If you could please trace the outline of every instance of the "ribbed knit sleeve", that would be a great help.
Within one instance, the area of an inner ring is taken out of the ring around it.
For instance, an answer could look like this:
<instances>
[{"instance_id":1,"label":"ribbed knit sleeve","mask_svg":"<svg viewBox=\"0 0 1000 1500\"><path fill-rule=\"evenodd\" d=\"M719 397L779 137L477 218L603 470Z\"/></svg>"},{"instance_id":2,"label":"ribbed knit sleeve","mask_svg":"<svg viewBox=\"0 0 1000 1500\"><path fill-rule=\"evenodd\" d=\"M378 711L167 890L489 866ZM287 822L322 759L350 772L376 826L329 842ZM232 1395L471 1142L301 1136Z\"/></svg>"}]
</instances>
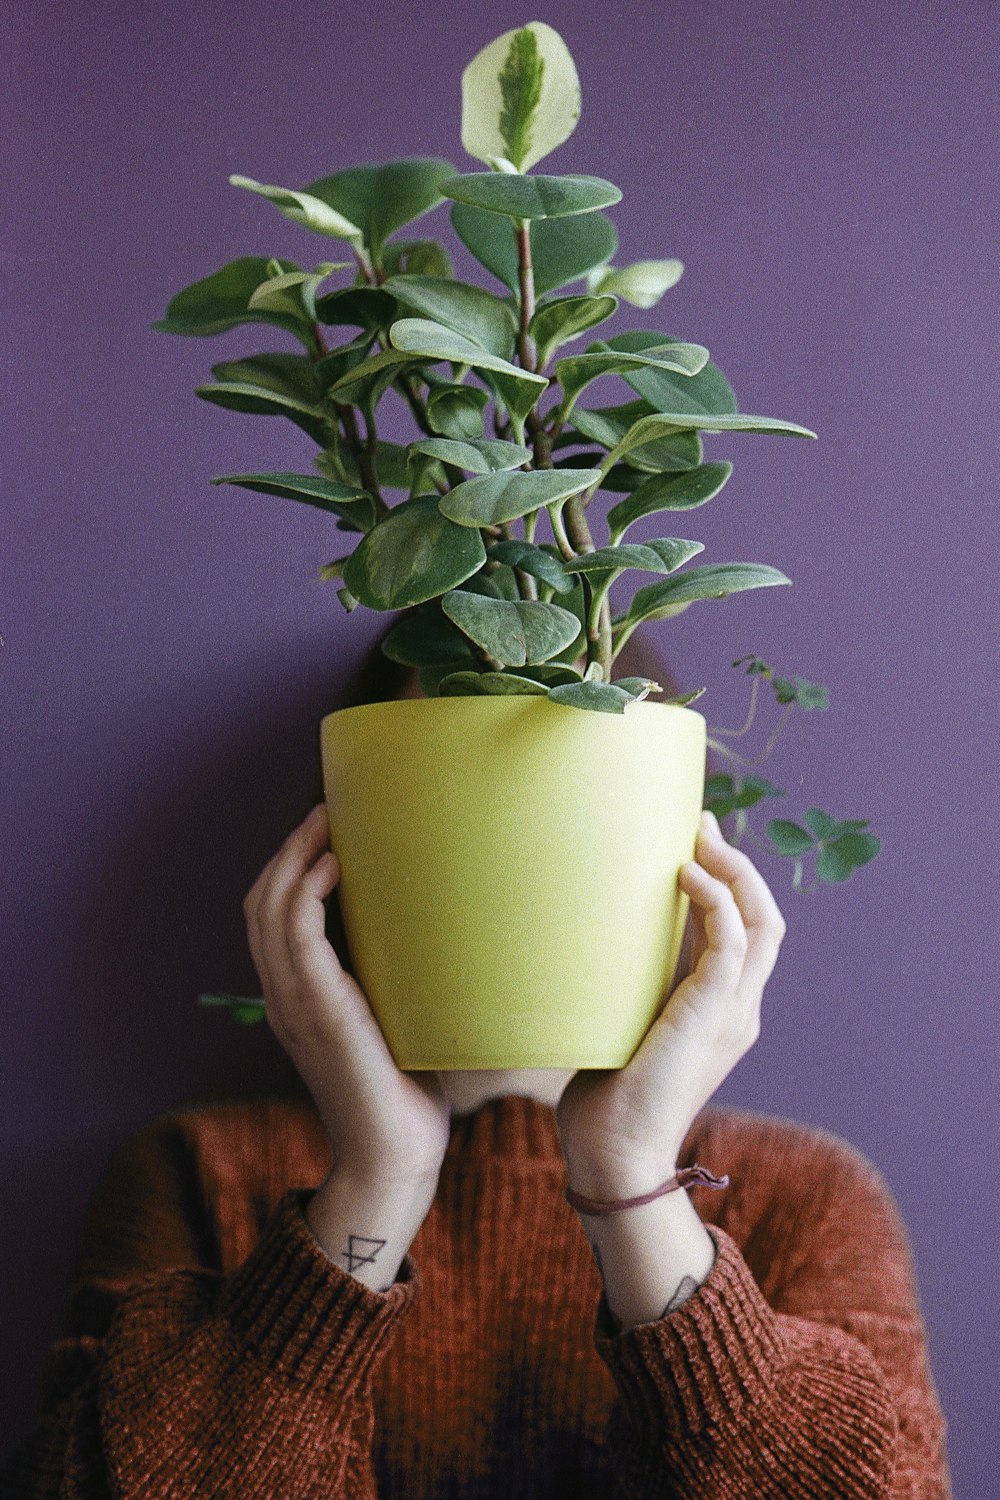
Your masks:
<instances>
[{"instance_id":1,"label":"ribbed knit sleeve","mask_svg":"<svg viewBox=\"0 0 1000 1500\"><path fill-rule=\"evenodd\" d=\"M948 1500L951 1490L944 1450L945 1425L931 1379L909 1245L890 1191L864 1157L838 1145L816 1169L822 1192L810 1203L808 1189L799 1200L789 1185L787 1226L795 1225L795 1251L771 1306L734 1240L718 1226L706 1225L718 1252L709 1276L695 1294L668 1316L615 1334L602 1298L595 1327L595 1346L616 1380L620 1398L611 1434L619 1500L720 1500ZM808 1309L808 1316L779 1310L781 1301Z\"/></svg>"},{"instance_id":2,"label":"ribbed knit sleeve","mask_svg":"<svg viewBox=\"0 0 1000 1500\"><path fill-rule=\"evenodd\" d=\"M87 1276L76 1284L61 1338L51 1352L43 1386L41 1421L0 1470L2 1500L95 1500L113 1495L124 1500L201 1500L237 1494L244 1500L299 1496L376 1500L370 1453L373 1421L371 1378L420 1287L413 1261L405 1257L394 1285L375 1293L328 1259L302 1216L313 1190L289 1189L272 1212L254 1249L230 1274L189 1264L149 1271L150 1237L146 1226L130 1223L136 1274L123 1272L120 1241L108 1253L117 1260L106 1277L92 1261ZM128 1194L128 1150L98 1194L90 1218L90 1239L100 1241L94 1216L107 1201L110 1180ZM191 1193L191 1184L171 1183L162 1159L157 1166L164 1195ZM163 1253L176 1259L185 1231L177 1220ZM158 1146L146 1130L141 1171L150 1172L148 1154ZM188 1222L190 1244L197 1239L197 1225Z\"/></svg>"}]
</instances>

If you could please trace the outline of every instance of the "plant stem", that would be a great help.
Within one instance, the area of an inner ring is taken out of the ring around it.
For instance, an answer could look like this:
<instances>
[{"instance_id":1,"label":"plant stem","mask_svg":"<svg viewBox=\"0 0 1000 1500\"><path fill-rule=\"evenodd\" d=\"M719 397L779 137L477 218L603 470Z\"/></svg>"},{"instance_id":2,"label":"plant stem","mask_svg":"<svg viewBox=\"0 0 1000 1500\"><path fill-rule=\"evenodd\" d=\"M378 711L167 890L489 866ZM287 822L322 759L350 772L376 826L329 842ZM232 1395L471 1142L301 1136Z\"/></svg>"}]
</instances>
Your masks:
<instances>
[{"instance_id":1,"label":"plant stem","mask_svg":"<svg viewBox=\"0 0 1000 1500\"><path fill-rule=\"evenodd\" d=\"M412 377L401 372L393 383L404 397L417 424L424 434L430 436L436 436L430 424L425 403L419 397ZM361 247L355 246L354 252L361 274L369 286L381 286L386 278L381 268L373 266ZM386 347L381 337L378 342L382 351Z\"/></svg>"},{"instance_id":2,"label":"plant stem","mask_svg":"<svg viewBox=\"0 0 1000 1500\"><path fill-rule=\"evenodd\" d=\"M530 228L528 221L519 221L516 225L520 293L519 356L522 367L532 372L537 372L537 352L528 330L535 310L534 276L531 253ZM566 525L548 508L554 535L564 556L568 558L596 550L586 519L584 503L579 496L573 496L565 503ZM614 657L611 630L610 606L606 598L602 601L596 622L589 608L591 597L590 585L584 579L584 594L588 603L587 646L587 666L596 661L601 666L603 681L609 681ZM546 430L536 403L529 413L526 424L534 440L535 468L552 468L552 434Z\"/></svg>"},{"instance_id":3,"label":"plant stem","mask_svg":"<svg viewBox=\"0 0 1000 1500\"><path fill-rule=\"evenodd\" d=\"M375 463L375 447L374 426L369 424L367 441L361 438L354 409L347 404L335 403L335 408L342 422L346 442L357 464L359 475L365 488L374 498L378 518L388 514L389 509L381 494Z\"/></svg>"},{"instance_id":4,"label":"plant stem","mask_svg":"<svg viewBox=\"0 0 1000 1500\"><path fill-rule=\"evenodd\" d=\"M601 604L597 621L588 618L587 633L587 666L596 661L601 665L603 681L610 681L614 656L612 638L610 605L606 596ZM565 506L566 522L566 532L577 556L596 550L586 519L584 504L579 494L568 498ZM589 604L592 594L591 584L584 578L584 592Z\"/></svg>"},{"instance_id":5,"label":"plant stem","mask_svg":"<svg viewBox=\"0 0 1000 1500\"><path fill-rule=\"evenodd\" d=\"M534 373L537 367L537 353L529 332L529 325L535 310L535 297L529 221L517 221L516 234L519 270L520 299L519 355L522 367Z\"/></svg>"},{"instance_id":6,"label":"plant stem","mask_svg":"<svg viewBox=\"0 0 1000 1500\"><path fill-rule=\"evenodd\" d=\"M739 755L723 742L716 740L712 731L707 740L708 748L720 755L730 764L736 767L750 767L756 763Z\"/></svg>"},{"instance_id":7,"label":"plant stem","mask_svg":"<svg viewBox=\"0 0 1000 1500\"><path fill-rule=\"evenodd\" d=\"M377 518L389 513L388 508L381 494L375 463L375 439L373 426L369 427L367 442L363 441L358 430L354 409L350 405L334 402L335 409L343 427L345 441L358 466L358 471L365 489L373 496ZM322 359L328 352L319 324L315 323L312 330L315 346L312 356L314 363Z\"/></svg>"},{"instance_id":8,"label":"plant stem","mask_svg":"<svg viewBox=\"0 0 1000 1500\"><path fill-rule=\"evenodd\" d=\"M546 507L556 542L564 559L569 560L575 558L576 554L563 526L562 517L563 506L561 502L553 502Z\"/></svg>"},{"instance_id":9,"label":"plant stem","mask_svg":"<svg viewBox=\"0 0 1000 1500\"><path fill-rule=\"evenodd\" d=\"M724 735L730 737L740 737L749 731L754 721L759 695L760 675L754 677L752 684L751 697L747 717L741 729L716 729L712 732L717 735Z\"/></svg>"},{"instance_id":10,"label":"plant stem","mask_svg":"<svg viewBox=\"0 0 1000 1500\"><path fill-rule=\"evenodd\" d=\"M372 285L378 284L378 277L372 263L368 258L362 246L352 243L352 248L360 270L367 284ZM380 279L384 281L384 274Z\"/></svg>"},{"instance_id":11,"label":"plant stem","mask_svg":"<svg viewBox=\"0 0 1000 1500\"><path fill-rule=\"evenodd\" d=\"M727 746L713 737L708 742L711 747L726 758L732 764L748 768L761 765L771 753L795 703L789 703L785 707L773 731L762 752L757 757L749 758L738 755ZM711 734L722 733L734 734L734 731L717 731L713 729Z\"/></svg>"}]
</instances>

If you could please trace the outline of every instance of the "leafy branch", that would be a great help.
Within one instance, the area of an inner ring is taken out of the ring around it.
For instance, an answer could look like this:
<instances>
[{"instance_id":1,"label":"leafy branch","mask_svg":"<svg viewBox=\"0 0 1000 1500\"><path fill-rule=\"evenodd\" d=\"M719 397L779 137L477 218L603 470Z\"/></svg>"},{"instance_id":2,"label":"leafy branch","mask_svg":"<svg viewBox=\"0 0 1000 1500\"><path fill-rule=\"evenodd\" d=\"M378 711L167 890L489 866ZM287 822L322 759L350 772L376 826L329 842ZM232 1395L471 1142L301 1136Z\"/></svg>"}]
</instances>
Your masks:
<instances>
[{"instance_id":1,"label":"leafy branch","mask_svg":"<svg viewBox=\"0 0 1000 1500\"><path fill-rule=\"evenodd\" d=\"M443 158L413 158L343 169L293 190L234 175L232 185L263 198L301 229L347 246L346 259L305 268L287 258L240 257L179 292L155 328L175 335L217 336L245 324L279 330L292 347L216 364L197 396L225 409L292 420L313 444L312 472L226 474L212 480L322 508L353 545L321 567L343 607L404 612L382 643L385 655L416 670L425 695L541 695L569 708L619 714L663 687L646 677L614 677L616 660L640 625L674 617L697 602L791 583L782 571L761 562L696 562L704 543L674 534L637 538L633 529L650 517L683 517L719 496L734 466L704 456L705 437L757 433L812 439L816 434L794 422L740 412L731 386L704 346L655 329L608 334L604 328L623 302L650 309L676 284L684 267L673 257L616 266L617 232L606 211L623 196L613 183L585 174L549 175L531 170L571 135L580 112L579 82L568 48L552 27L533 22L492 41L463 72L462 144L486 169L460 173ZM709 794L738 799L737 817L770 792L732 743L753 726L763 682L770 682L783 715L763 752L767 757L791 709L821 707L815 686L775 675L752 657L752 698L744 727L717 731L713 743L734 771L729 783ZM453 232L500 290L455 278L449 248L437 239L403 237L419 219L447 202ZM857 864L871 857L861 824L818 831L806 820L820 880L834 878L848 852ZM406 445L379 436L382 402L402 399L418 432ZM619 578L652 575L615 614L609 596ZM619 398L611 405L588 405L596 382L617 381ZM600 537L592 503L613 496ZM691 693L666 701L683 706L699 696Z\"/></svg>"},{"instance_id":2,"label":"leafy branch","mask_svg":"<svg viewBox=\"0 0 1000 1500\"><path fill-rule=\"evenodd\" d=\"M710 728L708 746L734 768L732 773L718 773L706 778L704 805L721 819L735 814L734 844L738 847L749 840L765 852L794 860L792 889L808 894L822 885L846 882L854 870L872 861L882 846L877 836L863 831L870 826L867 820L838 821L820 808L809 808L804 817L805 826L786 819L770 819L766 825L766 840L762 840L750 826L749 811L766 799L784 796L784 792L767 779L747 773L743 768L762 764L771 754L790 713L796 707L806 711L828 709L827 689L797 677L781 677L757 656L744 656L733 663L734 669L743 666L753 680L747 717L739 729ZM782 712L761 753L752 759L738 755L724 739L737 739L748 733L755 723L761 695L761 683L769 683ZM813 884L804 887L805 859L815 857Z\"/></svg>"}]
</instances>

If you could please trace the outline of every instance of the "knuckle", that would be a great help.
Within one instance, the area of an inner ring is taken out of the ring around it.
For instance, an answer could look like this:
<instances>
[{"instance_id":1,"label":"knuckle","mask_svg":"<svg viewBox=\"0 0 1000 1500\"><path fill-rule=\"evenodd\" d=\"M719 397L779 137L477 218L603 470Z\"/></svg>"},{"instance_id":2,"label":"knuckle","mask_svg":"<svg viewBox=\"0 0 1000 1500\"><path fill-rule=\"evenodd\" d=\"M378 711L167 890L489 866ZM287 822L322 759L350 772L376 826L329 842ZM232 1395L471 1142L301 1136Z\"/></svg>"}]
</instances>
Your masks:
<instances>
[{"instance_id":1,"label":"knuckle","mask_svg":"<svg viewBox=\"0 0 1000 1500\"><path fill-rule=\"evenodd\" d=\"M289 908L286 932L289 954L294 964L299 964L308 960L315 950L317 936L311 911L300 895L293 899Z\"/></svg>"},{"instance_id":2,"label":"knuckle","mask_svg":"<svg viewBox=\"0 0 1000 1500\"><path fill-rule=\"evenodd\" d=\"M726 935L726 942L732 951L741 957L745 957L749 948L749 938L746 930L742 923L735 920Z\"/></svg>"}]
</instances>

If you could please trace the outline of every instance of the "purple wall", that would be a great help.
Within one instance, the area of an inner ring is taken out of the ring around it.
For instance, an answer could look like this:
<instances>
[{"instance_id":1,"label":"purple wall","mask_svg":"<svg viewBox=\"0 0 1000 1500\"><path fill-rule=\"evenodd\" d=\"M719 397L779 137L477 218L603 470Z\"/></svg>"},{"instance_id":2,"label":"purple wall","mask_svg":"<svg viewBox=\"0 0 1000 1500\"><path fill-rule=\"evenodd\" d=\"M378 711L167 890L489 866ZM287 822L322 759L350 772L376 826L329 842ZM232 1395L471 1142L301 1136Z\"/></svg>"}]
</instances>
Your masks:
<instances>
[{"instance_id":1,"label":"purple wall","mask_svg":"<svg viewBox=\"0 0 1000 1500\"><path fill-rule=\"evenodd\" d=\"M5 189L5 343L18 351L8 382L0 668L11 719L2 736L4 1092L4 1432L24 1430L44 1349L54 1333L81 1213L113 1147L149 1118L178 1104L283 1085L291 1067L264 1028L244 1030L194 1004L203 987L258 992L242 929L241 896L304 808L316 767L316 725L382 620L364 610L349 618L317 574L343 537L307 508L208 484L210 474L308 464L313 449L290 425L224 414L191 395L211 361L253 349L252 330L210 341L167 339L148 329L175 290L239 253L324 257L328 248L225 180L234 171L292 186L359 160L440 153L471 169L458 144L460 69L484 42L527 17L442 1L421 21L412 7L334 7L258 4L31 6L14 5L8 142L15 181ZM714 440L709 454L737 463L727 494L688 523L713 560L755 559L783 567L797 587L700 606L653 629L687 686L709 685L709 722L736 723L742 704L728 660L751 649L831 689L831 712L800 717L769 767L800 813L815 800L842 816L871 816L886 845L881 860L844 889L794 897L784 864L764 862L791 926L757 1046L719 1097L829 1127L863 1148L888 1177L910 1228L959 1495L986 1494L994 1362L985 1313L996 1301L983 1241L996 1178L986 1162L996 1083L983 1066L993 1014L992 832L984 832L992 680L984 660L994 621L996 536L986 448L996 431L985 277L996 261L987 86L996 43L987 3L700 3L628 6L626 18L565 2L541 12L570 42L584 85L583 121L549 169L590 172L619 182L622 259L680 255L688 273L659 309L631 320L706 342L748 410L799 420L821 433L817 444L753 437Z\"/></svg>"}]
</instances>

